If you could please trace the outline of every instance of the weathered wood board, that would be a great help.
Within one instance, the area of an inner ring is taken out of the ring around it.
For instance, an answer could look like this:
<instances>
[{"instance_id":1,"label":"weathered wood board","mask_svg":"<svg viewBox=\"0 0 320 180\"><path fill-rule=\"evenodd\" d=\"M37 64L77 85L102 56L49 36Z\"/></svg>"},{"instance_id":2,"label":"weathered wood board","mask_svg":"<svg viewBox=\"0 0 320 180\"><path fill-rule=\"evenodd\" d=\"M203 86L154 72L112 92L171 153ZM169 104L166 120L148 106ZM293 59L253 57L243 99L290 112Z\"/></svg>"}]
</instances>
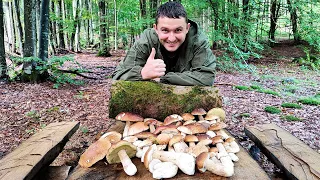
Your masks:
<instances>
[{"instance_id":1,"label":"weathered wood board","mask_svg":"<svg viewBox=\"0 0 320 180\"><path fill-rule=\"evenodd\" d=\"M288 132L278 126L274 124L263 124L265 125L260 125L245 127L245 132L248 137L261 149L263 153L281 169L284 171L288 179L320 179L320 154L315 151L308 146L300 140L295 137Z\"/></svg>"},{"instance_id":2,"label":"weathered wood board","mask_svg":"<svg viewBox=\"0 0 320 180\"><path fill-rule=\"evenodd\" d=\"M133 163L137 166L138 172L134 176L130 176L126 175L123 169L121 164L107 165L105 164L106 160L100 161L90 168L84 168L77 166L71 173L68 178L68 180L84 180L91 179L89 180L108 179L116 179L135 180L142 179L144 180L149 179L153 179L151 174L144 166L140 159L136 157L132 159ZM185 174L179 170L177 175L173 179L179 179L200 180L204 180L213 179L211 180L229 179L240 180L238 179L247 180L260 180L270 179L264 171L260 167L256 161L252 159L248 153L241 147L241 151L237 155L240 160L235 163L235 174L231 178L227 178L216 175L209 172L202 173L196 172L195 176L189 176ZM124 123L119 122L115 122L111 128L107 131L114 131L123 132Z\"/></svg>"},{"instance_id":3,"label":"weathered wood board","mask_svg":"<svg viewBox=\"0 0 320 180\"><path fill-rule=\"evenodd\" d=\"M37 133L18 146L18 148L13 151L0 160L0 179L10 180L32 179L36 174L42 167L50 164L59 154L68 140L72 135L77 130L79 126L79 122L61 122L57 123L51 123L43 130Z\"/></svg>"}]
</instances>

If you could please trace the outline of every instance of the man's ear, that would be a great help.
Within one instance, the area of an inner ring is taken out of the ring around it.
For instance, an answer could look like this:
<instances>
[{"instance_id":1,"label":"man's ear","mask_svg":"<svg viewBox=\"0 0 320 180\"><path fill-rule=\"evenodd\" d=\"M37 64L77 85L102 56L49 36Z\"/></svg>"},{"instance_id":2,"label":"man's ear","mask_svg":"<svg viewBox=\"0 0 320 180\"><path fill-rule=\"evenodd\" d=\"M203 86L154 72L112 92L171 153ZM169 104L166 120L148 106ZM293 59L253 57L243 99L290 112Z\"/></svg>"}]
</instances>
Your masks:
<instances>
[{"instance_id":1,"label":"man's ear","mask_svg":"<svg viewBox=\"0 0 320 180\"><path fill-rule=\"evenodd\" d=\"M191 25L189 24L191 23L187 23L187 29L186 27L187 32L187 34L189 30Z\"/></svg>"},{"instance_id":2,"label":"man's ear","mask_svg":"<svg viewBox=\"0 0 320 180\"><path fill-rule=\"evenodd\" d=\"M156 32L158 35L157 25L155 24L153 24L153 28Z\"/></svg>"}]
</instances>

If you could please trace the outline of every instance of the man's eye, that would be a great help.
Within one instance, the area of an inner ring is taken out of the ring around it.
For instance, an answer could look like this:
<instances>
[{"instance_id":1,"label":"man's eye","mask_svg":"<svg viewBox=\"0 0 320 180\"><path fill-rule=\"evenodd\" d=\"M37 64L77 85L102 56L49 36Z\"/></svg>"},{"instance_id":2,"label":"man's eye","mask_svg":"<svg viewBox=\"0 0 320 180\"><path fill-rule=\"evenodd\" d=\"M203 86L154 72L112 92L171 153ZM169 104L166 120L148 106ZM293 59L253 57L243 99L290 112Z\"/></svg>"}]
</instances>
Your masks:
<instances>
[{"instance_id":1,"label":"man's eye","mask_svg":"<svg viewBox=\"0 0 320 180\"><path fill-rule=\"evenodd\" d=\"M169 31L164 29L163 28L162 32L167 33Z\"/></svg>"},{"instance_id":2,"label":"man's eye","mask_svg":"<svg viewBox=\"0 0 320 180\"><path fill-rule=\"evenodd\" d=\"M183 30L181 29L177 29L176 32L181 32Z\"/></svg>"}]
</instances>

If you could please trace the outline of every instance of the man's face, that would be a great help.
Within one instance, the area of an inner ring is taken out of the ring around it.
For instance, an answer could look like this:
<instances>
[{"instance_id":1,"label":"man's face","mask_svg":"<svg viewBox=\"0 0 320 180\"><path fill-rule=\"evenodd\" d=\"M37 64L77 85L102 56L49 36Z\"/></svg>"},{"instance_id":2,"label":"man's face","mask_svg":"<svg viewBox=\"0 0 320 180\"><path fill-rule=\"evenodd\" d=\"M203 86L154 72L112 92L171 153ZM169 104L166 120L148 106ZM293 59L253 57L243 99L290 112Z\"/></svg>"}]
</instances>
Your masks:
<instances>
[{"instance_id":1,"label":"man's face","mask_svg":"<svg viewBox=\"0 0 320 180\"><path fill-rule=\"evenodd\" d=\"M185 40L185 39L190 27L190 23L186 23L186 19L184 18L177 18L179 19L164 17L159 17L158 20L158 25L154 24L154 29L155 29L161 44L165 47L167 51L172 52L176 51L181 45Z\"/></svg>"}]
</instances>

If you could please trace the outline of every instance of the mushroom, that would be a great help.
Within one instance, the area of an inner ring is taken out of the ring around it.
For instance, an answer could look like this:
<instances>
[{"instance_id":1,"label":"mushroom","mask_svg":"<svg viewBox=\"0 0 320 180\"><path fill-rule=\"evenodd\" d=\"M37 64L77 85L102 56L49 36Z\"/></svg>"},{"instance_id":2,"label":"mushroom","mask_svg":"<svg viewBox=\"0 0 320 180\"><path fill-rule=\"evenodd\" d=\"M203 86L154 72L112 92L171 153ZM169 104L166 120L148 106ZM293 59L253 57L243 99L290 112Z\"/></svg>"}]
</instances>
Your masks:
<instances>
[{"instance_id":1,"label":"mushroom","mask_svg":"<svg viewBox=\"0 0 320 180\"><path fill-rule=\"evenodd\" d=\"M130 126L131 123L129 122L137 122L145 120L139 115L129 112L122 112L118 114L115 118L117 120L122 121L126 121L126 123L123 133L123 137L129 136L128 135L128 130Z\"/></svg>"},{"instance_id":2,"label":"mushroom","mask_svg":"<svg viewBox=\"0 0 320 180\"><path fill-rule=\"evenodd\" d=\"M111 132L106 133L100 137L97 141L90 145L88 149L80 156L79 165L82 167L90 167L97 162L105 157L112 143L115 143L121 140L121 134L117 132L113 131Z\"/></svg>"},{"instance_id":3,"label":"mushroom","mask_svg":"<svg viewBox=\"0 0 320 180\"><path fill-rule=\"evenodd\" d=\"M210 130L205 133L211 138L215 137L216 135L217 134L213 131Z\"/></svg>"},{"instance_id":4,"label":"mushroom","mask_svg":"<svg viewBox=\"0 0 320 180\"><path fill-rule=\"evenodd\" d=\"M223 122L218 122L216 123L211 125L211 126L207 129L213 131L217 131L221 129L225 128L228 126Z\"/></svg>"},{"instance_id":5,"label":"mushroom","mask_svg":"<svg viewBox=\"0 0 320 180\"><path fill-rule=\"evenodd\" d=\"M222 136L222 139L226 139L230 137L229 136L223 129L221 129L217 131L216 130L216 134Z\"/></svg>"},{"instance_id":6,"label":"mushroom","mask_svg":"<svg viewBox=\"0 0 320 180\"><path fill-rule=\"evenodd\" d=\"M230 153L232 152L228 153L232 161L236 162L239 161L238 155L237 157L235 153Z\"/></svg>"},{"instance_id":7,"label":"mushroom","mask_svg":"<svg viewBox=\"0 0 320 180\"><path fill-rule=\"evenodd\" d=\"M221 161L221 162L213 160L210 159L210 156L208 152L202 152L196 159L196 161L197 167L200 172L204 172L207 170L215 174L226 177L231 177L234 173L234 166L225 161L222 161L222 158ZM228 158L230 158L229 155Z\"/></svg>"},{"instance_id":8,"label":"mushroom","mask_svg":"<svg viewBox=\"0 0 320 180\"><path fill-rule=\"evenodd\" d=\"M221 121L224 121L226 117L226 115L225 111L221 108L214 108L210 109L207 113L207 115L214 115L218 116Z\"/></svg>"},{"instance_id":9,"label":"mushroom","mask_svg":"<svg viewBox=\"0 0 320 180\"><path fill-rule=\"evenodd\" d=\"M219 116L212 114L207 114L204 119L208 121L210 121L211 124L218 122L220 122L221 121Z\"/></svg>"},{"instance_id":10,"label":"mushroom","mask_svg":"<svg viewBox=\"0 0 320 180\"><path fill-rule=\"evenodd\" d=\"M173 136L172 134L162 133L158 135L156 139L156 140L159 145L166 145L168 144L170 140Z\"/></svg>"},{"instance_id":11,"label":"mushroom","mask_svg":"<svg viewBox=\"0 0 320 180\"><path fill-rule=\"evenodd\" d=\"M134 135L141 132L145 131L149 129L149 126L147 125L143 122L137 122L133 124L129 127L128 132L127 136L128 135L129 136Z\"/></svg>"},{"instance_id":12,"label":"mushroom","mask_svg":"<svg viewBox=\"0 0 320 180\"><path fill-rule=\"evenodd\" d=\"M240 149L239 145L238 145L233 137L230 137L226 139L224 144L225 148L227 151L227 152L232 153L236 153L240 151Z\"/></svg>"},{"instance_id":13,"label":"mushroom","mask_svg":"<svg viewBox=\"0 0 320 180\"><path fill-rule=\"evenodd\" d=\"M155 130L155 126L159 126L163 124L163 123L153 118L145 118L144 121L147 125L149 125L150 131L152 134Z\"/></svg>"},{"instance_id":14,"label":"mushroom","mask_svg":"<svg viewBox=\"0 0 320 180\"><path fill-rule=\"evenodd\" d=\"M168 125L173 123L176 122L182 121L183 119L180 115L176 114L174 114L167 116L164 120L164 125Z\"/></svg>"},{"instance_id":15,"label":"mushroom","mask_svg":"<svg viewBox=\"0 0 320 180\"><path fill-rule=\"evenodd\" d=\"M137 141L139 139L135 136L129 136L125 137L122 139L128 142L133 143Z\"/></svg>"},{"instance_id":16,"label":"mushroom","mask_svg":"<svg viewBox=\"0 0 320 180\"><path fill-rule=\"evenodd\" d=\"M153 167L153 178L157 179L170 178L174 177L177 174L178 170L178 166L171 162L159 162L161 163L156 163Z\"/></svg>"},{"instance_id":17,"label":"mushroom","mask_svg":"<svg viewBox=\"0 0 320 180\"><path fill-rule=\"evenodd\" d=\"M154 169L154 166L159 163L160 163L162 162L158 159L152 159L149 164L149 167L148 168L151 173L153 173Z\"/></svg>"},{"instance_id":18,"label":"mushroom","mask_svg":"<svg viewBox=\"0 0 320 180\"><path fill-rule=\"evenodd\" d=\"M112 164L121 162L124 170L125 171L127 175L131 176L135 174L137 172L137 168L136 167L132 162L130 158L135 156L136 152L136 148L133 144L123 140L122 140L117 143L112 145L107 154L106 158L109 164Z\"/></svg>"},{"instance_id":19,"label":"mushroom","mask_svg":"<svg viewBox=\"0 0 320 180\"><path fill-rule=\"evenodd\" d=\"M173 147L172 146L174 147L174 151L176 152L180 152L184 153L187 152L188 148L187 144L183 141L183 136L181 135L175 135L170 139L169 143L169 147Z\"/></svg>"},{"instance_id":20,"label":"mushroom","mask_svg":"<svg viewBox=\"0 0 320 180\"><path fill-rule=\"evenodd\" d=\"M191 155L187 153L181 153L164 151L160 151L156 150L156 145L152 145L148 150L145 155L145 165L147 168L146 164L149 165L149 162L154 158L167 162L171 162L178 166L181 171L188 175L194 175L195 171L195 158Z\"/></svg>"},{"instance_id":21,"label":"mushroom","mask_svg":"<svg viewBox=\"0 0 320 180\"><path fill-rule=\"evenodd\" d=\"M190 121L195 119L195 117L190 113L185 113L180 116L182 117L184 121Z\"/></svg>"},{"instance_id":22,"label":"mushroom","mask_svg":"<svg viewBox=\"0 0 320 180\"><path fill-rule=\"evenodd\" d=\"M158 126L154 132L153 133L153 134L157 134L156 135L160 133L165 129L170 128L177 128L177 126L173 124L169 124L171 125Z\"/></svg>"},{"instance_id":23,"label":"mushroom","mask_svg":"<svg viewBox=\"0 0 320 180\"><path fill-rule=\"evenodd\" d=\"M199 141L197 137L198 136L192 135L186 135L185 140L184 138L185 142L188 142L189 144L190 149L191 147L195 146L195 143Z\"/></svg>"},{"instance_id":24,"label":"mushroom","mask_svg":"<svg viewBox=\"0 0 320 180\"><path fill-rule=\"evenodd\" d=\"M144 131L145 132L141 132L134 135L136 137L139 139L155 138L156 138L156 135L150 132Z\"/></svg>"},{"instance_id":25,"label":"mushroom","mask_svg":"<svg viewBox=\"0 0 320 180\"><path fill-rule=\"evenodd\" d=\"M190 135L194 134L203 133L207 132L207 128L205 128L202 124L198 123L193 123L195 124L189 124L184 126L180 126L176 128L181 132L185 133L186 134L192 134Z\"/></svg>"},{"instance_id":26,"label":"mushroom","mask_svg":"<svg viewBox=\"0 0 320 180\"><path fill-rule=\"evenodd\" d=\"M185 125L196 123L198 121L193 120L190 120L185 122L182 124Z\"/></svg>"},{"instance_id":27,"label":"mushroom","mask_svg":"<svg viewBox=\"0 0 320 180\"><path fill-rule=\"evenodd\" d=\"M189 153L190 154L195 157L196 157L203 152L208 152L209 150L208 146L206 146L212 143L212 140L210 139L204 139L206 140L201 140L198 144L193 147L190 147L188 151Z\"/></svg>"},{"instance_id":28,"label":"mushroom","mask_svg":"<svg viewBox=\"0 0 320 180\"><path fill-rule=\"evenodd\" d=\"M191 113L193 115L197 115L198 116L198 120L204 120L203 115L205 115L207 112L202 108L196 108L198 109L194 109Z\"/></svg>"}]
</instances>

